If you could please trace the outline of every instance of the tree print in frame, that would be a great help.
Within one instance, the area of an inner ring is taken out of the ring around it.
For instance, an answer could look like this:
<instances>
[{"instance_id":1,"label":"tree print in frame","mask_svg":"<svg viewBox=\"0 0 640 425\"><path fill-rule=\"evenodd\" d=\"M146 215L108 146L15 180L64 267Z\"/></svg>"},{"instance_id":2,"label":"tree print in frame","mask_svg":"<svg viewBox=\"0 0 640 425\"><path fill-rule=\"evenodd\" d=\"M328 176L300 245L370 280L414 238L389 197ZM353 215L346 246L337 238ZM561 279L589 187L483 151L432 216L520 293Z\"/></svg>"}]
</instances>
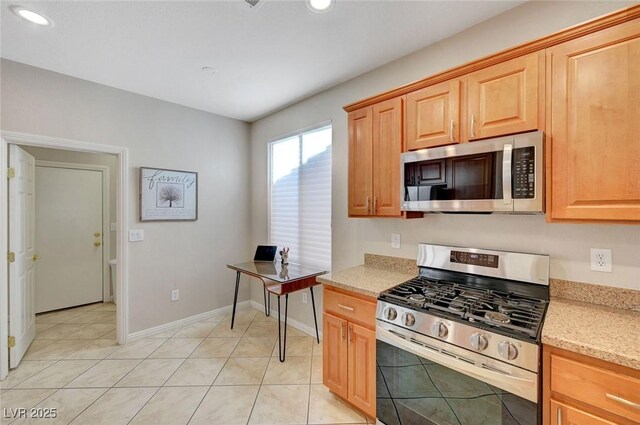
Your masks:
<instances>
[{"instance_id":1,"label":"tree print in frame","mask_svg":"<svg viewBox=\"0 0 640 425\"><path fill-rule=\"evenodd\" d=\"M140 221L197 221L197 172L140 167Z\"/></svg>"}]
</instances>

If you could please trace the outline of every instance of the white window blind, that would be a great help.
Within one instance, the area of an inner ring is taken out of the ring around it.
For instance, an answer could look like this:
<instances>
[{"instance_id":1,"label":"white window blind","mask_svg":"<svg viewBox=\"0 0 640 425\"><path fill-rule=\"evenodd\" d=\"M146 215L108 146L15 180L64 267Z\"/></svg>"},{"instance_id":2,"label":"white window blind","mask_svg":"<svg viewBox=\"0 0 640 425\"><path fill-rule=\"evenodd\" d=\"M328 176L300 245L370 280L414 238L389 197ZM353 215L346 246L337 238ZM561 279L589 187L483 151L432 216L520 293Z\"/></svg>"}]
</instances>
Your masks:
<instances>
[{"instance_id":1,"label":"white window blind","mask_svg":"<svg viewBox=\"0 0 640 425\"><path fill-rule=\"evenodd\" d=\"M279 251L283 247L290 247L289 262L298 263L330 269L331 263L331 149L332 135L331 126L326 126L269 143L270 203L270 243L278 246Z\"/></svg>"}]
</instances>

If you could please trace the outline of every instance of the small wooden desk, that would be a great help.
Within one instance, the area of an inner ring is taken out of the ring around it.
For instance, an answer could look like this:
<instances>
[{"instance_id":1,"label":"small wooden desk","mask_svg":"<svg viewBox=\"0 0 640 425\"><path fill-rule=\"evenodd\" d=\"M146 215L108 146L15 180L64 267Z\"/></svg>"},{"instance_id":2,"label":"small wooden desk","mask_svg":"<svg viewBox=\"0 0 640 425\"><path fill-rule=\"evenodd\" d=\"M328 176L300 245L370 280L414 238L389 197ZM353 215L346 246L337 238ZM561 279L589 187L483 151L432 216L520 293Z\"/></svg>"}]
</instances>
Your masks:
<instances>
[{"instance_id":1,"label":"small wooden desk","mask_svg":"<svg viewBox=\"0 0 640 425\"><path fill-rule=\"evenodd\" d=\"M227 264L228 268L236 271L236 279L231 326L232 330L234 325L240 278L241 273L258 279L263 282L265 313L266 317L270 315L270 295L275 294L278 299L278 338L279 358L280 362L285 362L286 349L288 298L290 293L309 288L311 296L317 340L319 344L319 337L313 287L318 284L316 277L327 273L328 271L293 263L284 266L278 262L246 262L234 264ZM283 294L285 298L284 327L284 337L282 337L281 324L281 307L280 298Z\"/></svg>"}]
</instances>

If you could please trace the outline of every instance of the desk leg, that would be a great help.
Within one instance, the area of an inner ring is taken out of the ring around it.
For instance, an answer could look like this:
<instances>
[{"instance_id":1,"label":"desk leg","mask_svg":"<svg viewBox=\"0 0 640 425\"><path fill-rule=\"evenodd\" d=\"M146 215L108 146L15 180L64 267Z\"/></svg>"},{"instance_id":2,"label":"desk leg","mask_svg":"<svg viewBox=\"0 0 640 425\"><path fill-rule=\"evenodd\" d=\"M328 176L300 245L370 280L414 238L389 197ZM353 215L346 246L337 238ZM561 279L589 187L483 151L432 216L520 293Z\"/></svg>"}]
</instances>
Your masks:
<instances>
[{"instance_id":1,"label":"desk leg","mask_svg":"<svg viewBox=\"0 0 640 425\"><path fill-rule=\"evenodd\" d=\"M239 288L240 277L241 273L238 271L236 276L236 280L234 297L232 314L231 329L233 329L234 325L235 316L236 310L237 300Z\"/></svg>"},{"instance_id":2,"label":"desk leg","mask_svg":"<svg viewBox=\"0 0 640 425\"><path fill-rule=\"evenodd\" d=\"M319 344L319 334L317 320L315 304L314 297L313 287L312 286L308 289L310 289L312 304L314 319L315 328L316 332L317 341Z\"/></svg>"},{"instance_id":3,"label":"desk leg","mask_svg":"<svg viewBox=\"0 0 640 425\"><path fill-rule=\"evenodd\" d=\"M268 318L270 315L270 306L271 294L266 290L266 286L263 285L264 304L265 314Z\"/></svg>"},{"instance_id":4,"label":"desk leg","mask_svg":"<svg viewBox=\"0 0 640 425\"><path fill-rule=\"evenodd\" d=\"M284 339L282 338L281 333L281 323L280 300L280 296L276 297L278 298L278 337L279 359L280 362L284 362L286 354L287 327L288 305L288 293L285 296L285 312L284 317L285 315L284 324Z\"/></svg>"}]
</instances>

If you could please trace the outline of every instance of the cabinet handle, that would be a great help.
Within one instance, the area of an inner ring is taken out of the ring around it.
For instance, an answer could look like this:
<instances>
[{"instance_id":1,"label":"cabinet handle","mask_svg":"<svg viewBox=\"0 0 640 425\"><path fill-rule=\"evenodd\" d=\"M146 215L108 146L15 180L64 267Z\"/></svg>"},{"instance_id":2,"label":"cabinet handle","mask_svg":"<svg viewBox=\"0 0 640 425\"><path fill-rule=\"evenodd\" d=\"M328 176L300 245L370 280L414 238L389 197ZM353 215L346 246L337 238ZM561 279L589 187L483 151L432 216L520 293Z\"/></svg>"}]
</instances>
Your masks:
<instances>
[{"instance_id":1,"label":"cabinet handle","mask_svg":"<svg viewBox=\"0 0 640 425\"><path fill-rule=\"evenodd\" d=\"M345 336L344 331L345 323L343 323L345 322L341 323L341 339L345 339L346 335Z\"/></svg>"},{"instance_id":2,"label":"cabinet handle","mask_svg":"<svg viewBox=\"0 0 640 425\"><path fill-rule=\"evenodd\" d=\"M375 215L377 212L377 198L378 197L374 196L373 203L373 214Z\"/></svg>"},{"instance_id":3,"label":"cabinet handle","mask_svg":"<svg viewBox=\"0 0 640 425\"><path fill-rule=\"evenodd\" d=\"M352 312L356 310L355 309L351 307L346 306L341 304L338 304L338 307L343 308L341 309L347 310Z\"/></svg>"},{"instance_id":4,"label":"cabinet handle","mask_svg":"<svg viewBox=\"0 0 640 425\"><path fill-rule=\"evenodd\" d=\"M557 410L557 424L555 425L562 425L562 411L561 407L558 407Z\"/></svg>"},{"instance_id":5,"label":"cabinet handle","mask_svg":"<svg viewBox=\"0 0 640 425\"><path fill-rule=\"evenodd\" d=\"M473 113L471 116L470 131L471 133L470 138L475 138L475 133L474 129L475 121Z\"/></svg>"},{"instance_id":6,"label":"cabinet handle","mask_svg":"<svg viewBox=\"0 0 640 425\"><path fill-rule=\"evenodd\" d=\"M636 409L640 409L640 404L620 397L612 394L606 393L606 398Z\"/></svg>"},{"instance_id":7,"label":"cabinet handle","mask_svg":"<svg viewBox=\"0 0 640 425\"><path fill-rule=\"evenodd\" d=\"M453 135L454 129L454 120L451 120L450 123L450 142L454 142L454 133Z\"/></svg>"},{"instance_id":8,"label":"cabinet handle","mask_svg":"<svg viewBox=\"0 0 640 425\"><path fill-rule=\"evenodd\" d=\"M370 212L369 206L370 202L370 198L368 195L366 198L366 206L367 214L371 213Z\"/></svg>"}]
</instances>

